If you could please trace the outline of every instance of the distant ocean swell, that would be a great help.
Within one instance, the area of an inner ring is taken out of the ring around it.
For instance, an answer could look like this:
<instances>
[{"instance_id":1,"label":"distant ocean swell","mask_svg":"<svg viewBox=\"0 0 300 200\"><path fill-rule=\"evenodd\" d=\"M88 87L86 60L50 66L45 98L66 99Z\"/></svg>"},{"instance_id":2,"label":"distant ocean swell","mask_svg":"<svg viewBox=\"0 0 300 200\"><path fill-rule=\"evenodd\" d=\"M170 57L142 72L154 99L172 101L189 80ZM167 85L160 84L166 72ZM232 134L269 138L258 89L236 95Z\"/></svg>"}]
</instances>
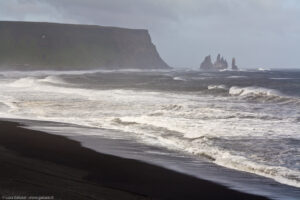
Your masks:
<instances>
[{"instance_id":1,"label":"distant ocean swell","mask_svg":"<svg viewBox=\"0 0 300 200\"><path fill-rule=\"evenodd\" d=\"M6 76L1 78L0 87L0 116L5 117L46 120L71 123L88 126L119 130L127 134L132 134L138 142L162 146L205 158L219 165L268 177L285 184L300 187L300 172L299 159L300 147L298 143L292 141L300 141L300 134L299 113L294 109L299 107L299 98L281 94L278 90L251 86L247 87L237 86L228 87L224 84L208 85L207 92L193 93L189 92L175 93L171 91L152 91L125 89L110 89L88 88L76 83L70 83L58 74L49 76ZM281 106L279 111L277 106Z\"/></svg>"}]
</instances>

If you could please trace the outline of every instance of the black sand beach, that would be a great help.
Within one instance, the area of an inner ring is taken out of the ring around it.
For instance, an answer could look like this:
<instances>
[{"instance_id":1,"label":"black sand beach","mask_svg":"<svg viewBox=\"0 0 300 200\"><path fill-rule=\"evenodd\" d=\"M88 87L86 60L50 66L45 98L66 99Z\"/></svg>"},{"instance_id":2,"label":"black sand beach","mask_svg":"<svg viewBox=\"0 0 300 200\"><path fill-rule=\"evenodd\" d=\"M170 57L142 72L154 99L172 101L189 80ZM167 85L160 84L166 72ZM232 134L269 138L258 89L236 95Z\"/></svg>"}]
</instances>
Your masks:
<instances>
[{"instance_id":1,"label":"black sand beach","mask_svg":"<svg viewBox=\"0 0 300 200\"><path fill-rule=\"evenodd\" d=\"M79 142L73 141L64 137L26 129L22 128L20 123L0 121L0 197L4 198L12 196L39 196L48 197L54 199L167 199L202 199L255 200L267 199L263 197L242 193L208 181L202 180L155 166L140 162L135 160L125 159L99 153L81 146Z\"/></svg>"}]
</instances>

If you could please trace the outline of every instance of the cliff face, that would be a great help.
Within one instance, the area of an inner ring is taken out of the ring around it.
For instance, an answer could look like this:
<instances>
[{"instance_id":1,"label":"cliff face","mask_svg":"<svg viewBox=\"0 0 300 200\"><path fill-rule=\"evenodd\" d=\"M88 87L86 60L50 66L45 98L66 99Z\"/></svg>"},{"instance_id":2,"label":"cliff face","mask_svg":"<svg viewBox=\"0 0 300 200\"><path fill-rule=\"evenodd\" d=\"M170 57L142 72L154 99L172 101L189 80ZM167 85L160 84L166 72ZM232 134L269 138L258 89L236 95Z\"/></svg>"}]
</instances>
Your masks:
<instances>
[{"instance_id":1,"label":"cliff face","mask_svg":"<svg viewBox=\"0 0 300 200\"><path fill-rule=\"evenodd\" d=\"M149 34L147 30L122 29L123 28L106 27L86 25L76 25L48 23L20 22L0 22L0 69L27 70L79 70L104 68L113 69L138 68L143 69L163 69L169 67L161 58L152 42Z\"/></svg>"}]
</instances>

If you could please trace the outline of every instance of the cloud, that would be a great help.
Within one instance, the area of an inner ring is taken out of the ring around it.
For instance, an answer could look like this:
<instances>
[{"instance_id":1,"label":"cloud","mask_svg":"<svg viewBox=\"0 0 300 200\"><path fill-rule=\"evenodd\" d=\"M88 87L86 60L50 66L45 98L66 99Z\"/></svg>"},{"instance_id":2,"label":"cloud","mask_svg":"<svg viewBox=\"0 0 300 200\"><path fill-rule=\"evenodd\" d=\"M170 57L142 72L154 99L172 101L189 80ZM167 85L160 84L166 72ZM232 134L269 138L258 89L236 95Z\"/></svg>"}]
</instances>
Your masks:
<instances>
[{"instance_id":1,"label":"cloud","mask_svg":"<svg viewBox=\"0 0 300 200\"><path fill-rule=\"evenodd\" d=\"M228 57L235 56L241 65L248 67L264 65L277 66L300 66L300 58L296 55L300 50L299 44L300 40L300 2L296 0L203 0L114 0L107 1L101 0L0 0L0 20L9 20L44 21L72 23L95 24L102 25L149 29L153 39L163 57L169 64L177 66L198 66L204 55L222 53Z\"/></svg>"},{"instance_id":2,"label":"cloud","mask_svg":"<svg viewBox=\"0 0 300 200\"><path fill-rule=\"evenodd\" d=\"M58 17L61 15L54 7L43 1L23 0L0 0L0 19L3 20L19 20L30 21L34 20L47 21L53 21L57 20L58 21L63 18Z\"/></svg>"}]
</instances>

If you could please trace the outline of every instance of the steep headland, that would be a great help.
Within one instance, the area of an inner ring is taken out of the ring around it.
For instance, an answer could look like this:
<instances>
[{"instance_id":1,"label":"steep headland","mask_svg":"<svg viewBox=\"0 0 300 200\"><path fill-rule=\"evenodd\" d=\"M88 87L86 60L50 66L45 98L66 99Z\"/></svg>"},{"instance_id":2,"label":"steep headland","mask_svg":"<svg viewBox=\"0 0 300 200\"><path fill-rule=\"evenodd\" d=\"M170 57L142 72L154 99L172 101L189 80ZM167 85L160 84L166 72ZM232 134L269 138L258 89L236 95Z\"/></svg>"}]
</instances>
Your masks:
<instances>
[{"instance_id":1,"label":"steep headland","mask_svg":"<svg viewBox=\"0 0 300 200\"><path fill-rule=\"evenodd\" d=\"M0 24L0 69L6 70L80 70L105 68L110 69L124 69L128 68L149 69L163 69L169 67L161 58L152 42L149 34L147 30L129 29L91 25L78 25L36 22L10 22L2 21Z\"/></svg>"}]
</instances>

